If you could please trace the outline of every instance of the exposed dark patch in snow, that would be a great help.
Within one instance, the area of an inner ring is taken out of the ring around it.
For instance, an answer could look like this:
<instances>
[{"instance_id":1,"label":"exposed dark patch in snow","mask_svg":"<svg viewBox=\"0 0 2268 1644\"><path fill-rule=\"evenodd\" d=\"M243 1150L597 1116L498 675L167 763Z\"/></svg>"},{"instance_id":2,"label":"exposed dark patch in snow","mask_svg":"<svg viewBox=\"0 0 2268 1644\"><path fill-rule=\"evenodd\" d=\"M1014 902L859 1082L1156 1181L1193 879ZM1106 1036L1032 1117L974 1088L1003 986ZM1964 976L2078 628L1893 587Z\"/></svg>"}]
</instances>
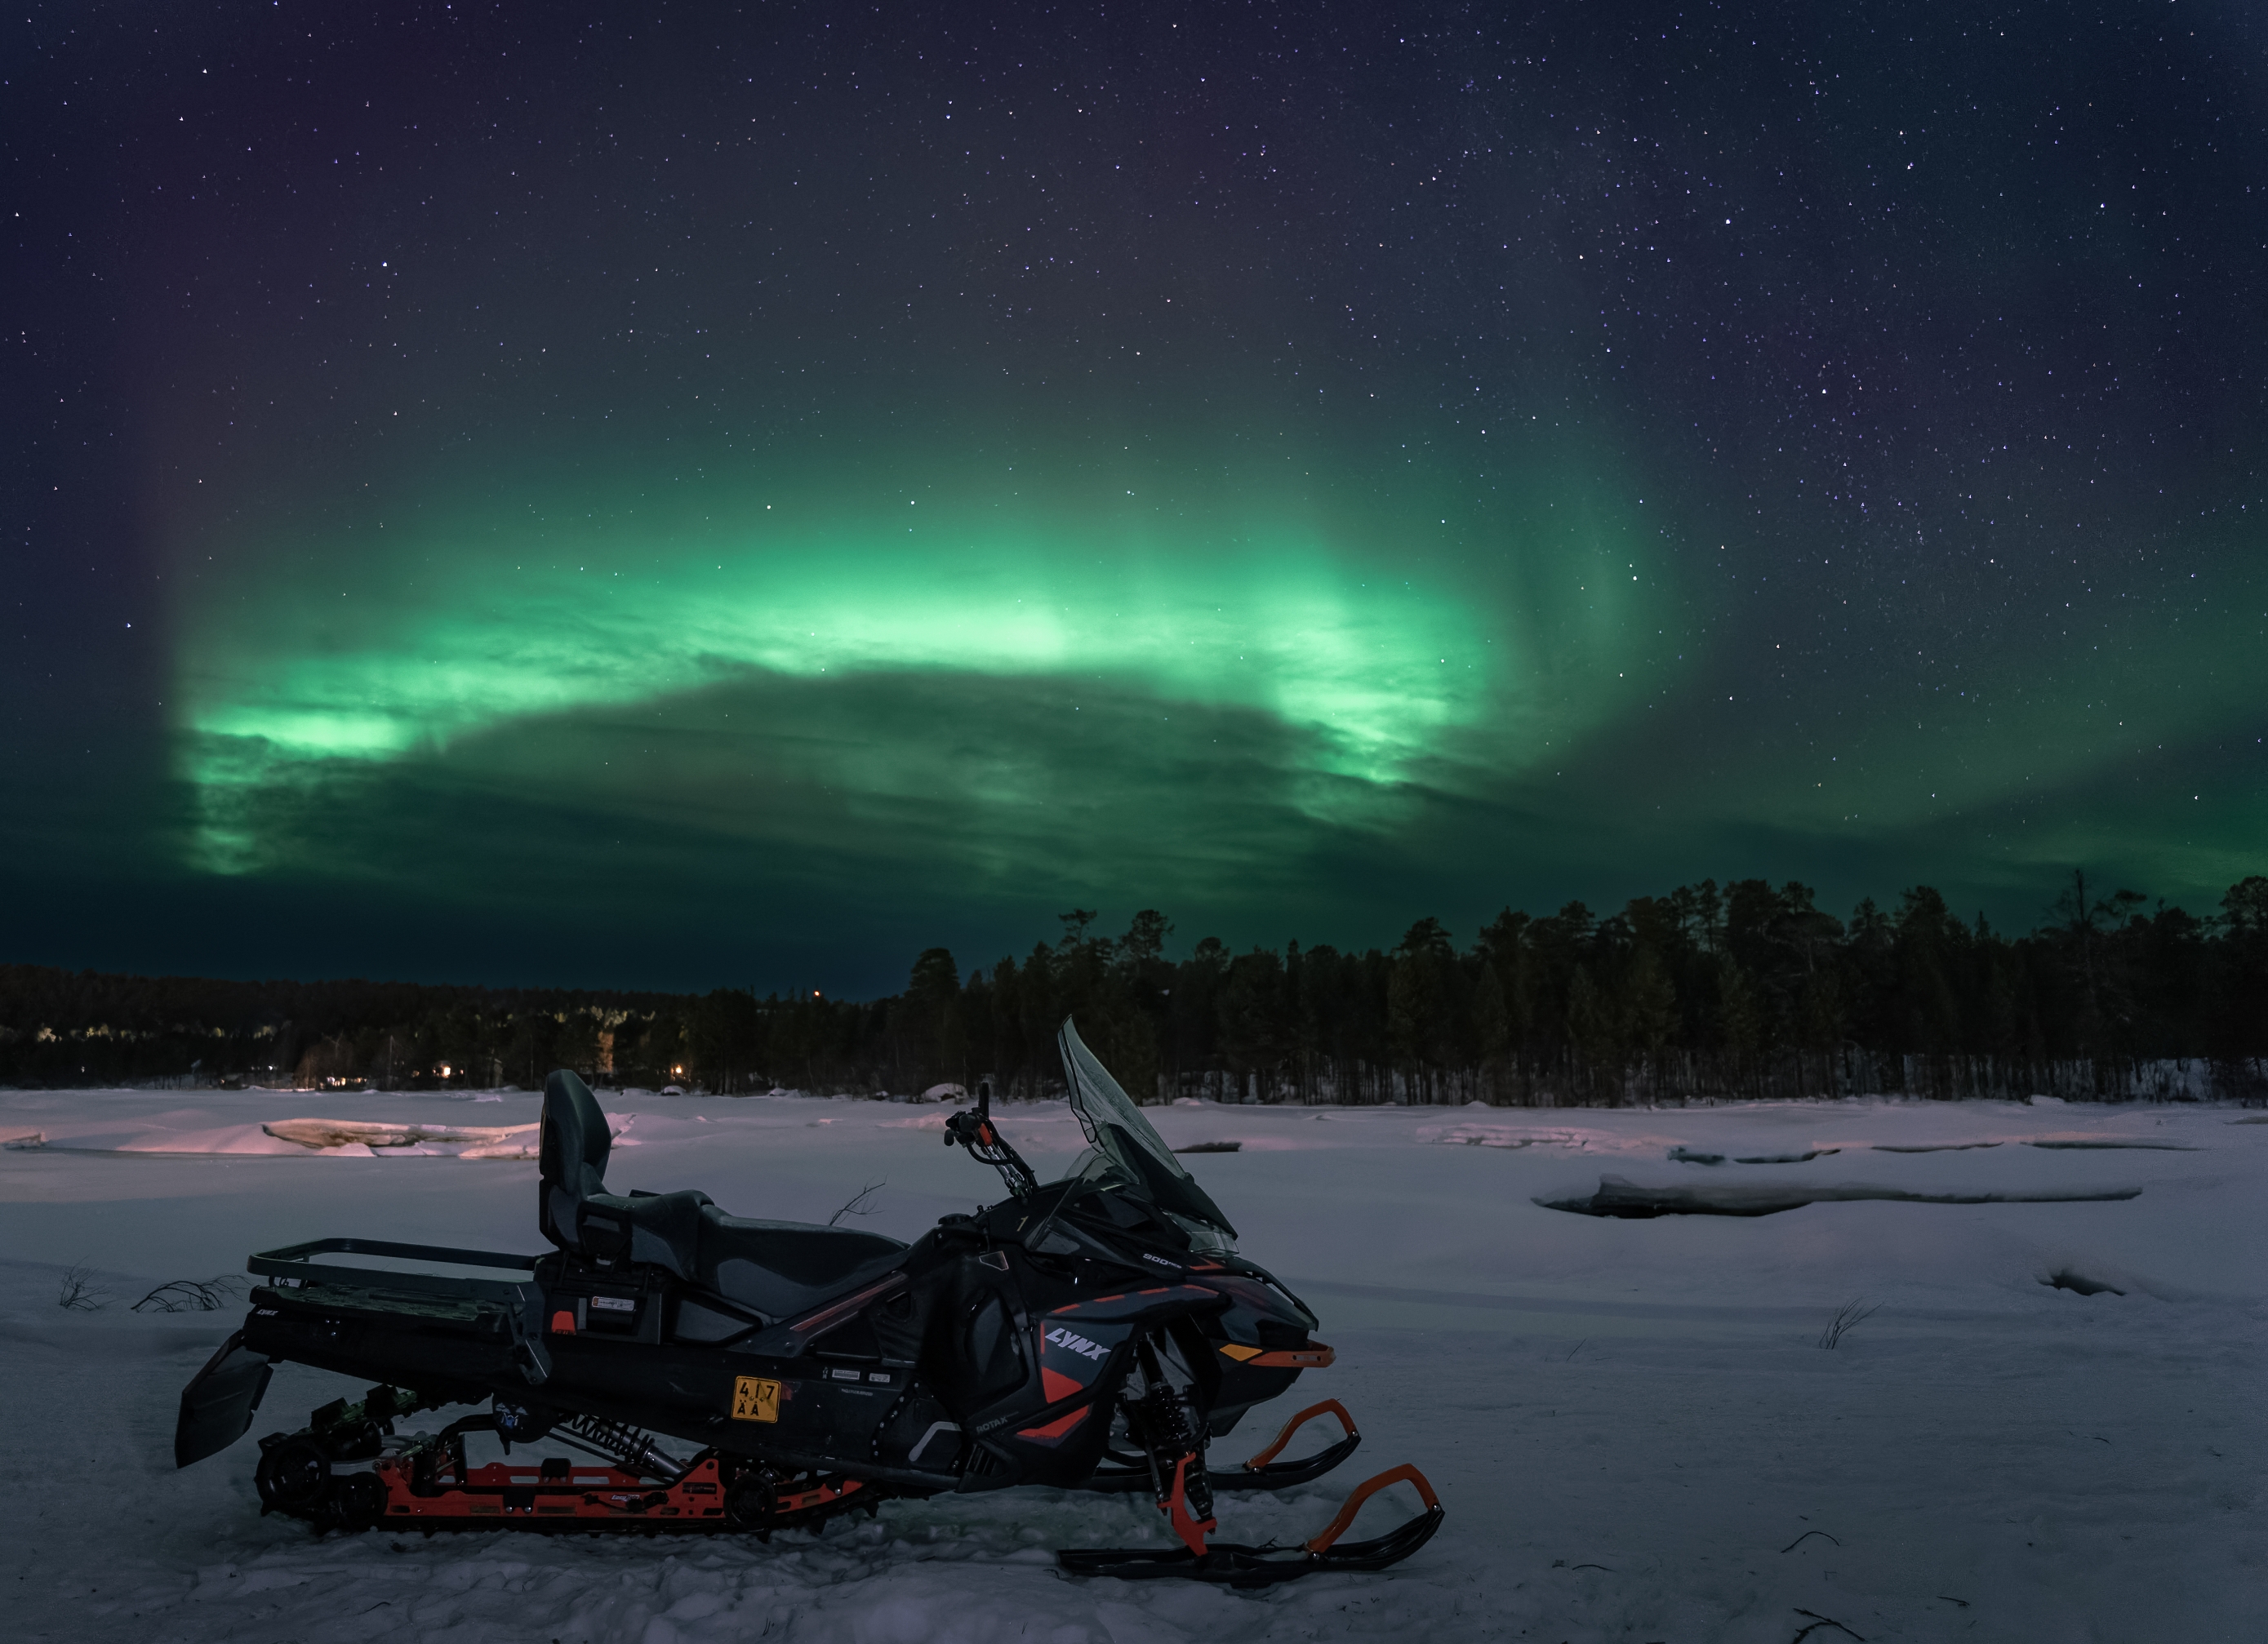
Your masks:
<instances>
[{"instance_id":1,"label":"exposed dark patch in snow","mask_svg":"<svg viewBox=\"0 0 2268 1644\"><path fill-rule=\"evenodd\" d=\"M1997 1148L2002 1144L1999 1141L1979 1141L1979 1142L1909 1145L1884 1144L1873 1144L1874 1150L1897 1154L1922 1154Z\"/></svg>"},{"instance_id":2,"label":"exposed dark patch in snow","mask_svg":"<svg viewBox=\"0 0 2268 1644\"><path fill-rule=\"evenodd\" d=\"M1241 1149L1242 1141L1231 1140L1195 1142L1172 1149L1174 1153L1186 1155L1203 1154L1233 1153Z\"/></svg>"},{"instance_id":3,"label":"exposed dark patch in snow","mask_svg":"<svg viewBox=\"0 0 2268 1644\"><path fill-rule=\"evenodd\" d=\"M1840 1149L1815 1149L1806 1152L1733 1156L1732 1163L1742 1164L1799 1163L1839 1153ZM1727 1159L1725 1154L1703 1152L1680 1146L1670 1149L1668 1156L1672 1161L1712 1165L1722 1164Z\"/></svg>"},{"instance_id":4,"label":"exposed dark patch in snow","mask_svg":"<svg viewBox=\"0 0 2268 1644\"><path fill-rule=\"evenodd\" d=\"M2169 1151L2196 1151L2201 1149L2191 1145L2167 1141L2081 1139L2069 1140L2036 1140L2025 1144L2037 1149L2088 1150L2104 1149L2136 1149Z\"/></svg>"},{"instance_id":5,"label":"exposed dark patch in snow","mask_svg":"<svg viewBox=\"0 0 2268 1644\"><path fill-rule=\"evenodd\" d=\"M2058 1289L2070 1290L2086 1297L2103 1293L2124 1297L2124 1290L2103 1281L2091 1278L2069 1268L2062 1268L2053 1273L2041 1281L2044 1285Z\"/></svg>"},{"instance_id":6,"label":"exposed dark patch in snow","mask_svg":"<svg viewBox=\"0 0 2268 1644\"><path fill-rule=\"evenodd\" d=\"M2091 1191L1933 1193L1864 1185L1808 1187L1741 1182L1666 1187L1643 1187L1617 1177L1602 1177L1598 1191L1587 1199L1535 1200L1543 1207L1597 1216L1641 1220L1668 1215L1767 1215L1820 1202L1875 1200L1938 1204L2050 1203L2132 1200L2140 1194L2139 1187Z\"/></svg>"}]
</instances>

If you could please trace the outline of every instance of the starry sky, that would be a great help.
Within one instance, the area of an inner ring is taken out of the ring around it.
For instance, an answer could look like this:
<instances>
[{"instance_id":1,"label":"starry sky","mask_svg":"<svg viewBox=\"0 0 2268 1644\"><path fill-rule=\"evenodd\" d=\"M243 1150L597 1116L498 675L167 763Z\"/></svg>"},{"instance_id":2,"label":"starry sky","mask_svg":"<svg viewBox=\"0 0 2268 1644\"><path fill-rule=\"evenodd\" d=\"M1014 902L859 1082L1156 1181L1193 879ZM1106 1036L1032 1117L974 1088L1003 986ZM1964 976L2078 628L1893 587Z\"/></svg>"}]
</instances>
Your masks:
<instances>
[{"instance_id":1,"label":"starry sky","mask_svg":"<svg viewBox=\"0 0 2268 1644\"><path fill-rule=\"evenodd\" d=\"M2073 867L2208 912L2233 879L2267 869L2268 24L2242 4L1734 6L332 6L282 4L35 6L0 31L9 259L2 958L127 969L887 992L933 943L979 961L1051 935L1063 908L1166 909L1177 941L1388 943L1428 912L1463 936L1501 906L1606 906L1699 877L1802 878L1834 909L1924 881L1998 924L2029 927Z\"/></svg>"}]
</instances>

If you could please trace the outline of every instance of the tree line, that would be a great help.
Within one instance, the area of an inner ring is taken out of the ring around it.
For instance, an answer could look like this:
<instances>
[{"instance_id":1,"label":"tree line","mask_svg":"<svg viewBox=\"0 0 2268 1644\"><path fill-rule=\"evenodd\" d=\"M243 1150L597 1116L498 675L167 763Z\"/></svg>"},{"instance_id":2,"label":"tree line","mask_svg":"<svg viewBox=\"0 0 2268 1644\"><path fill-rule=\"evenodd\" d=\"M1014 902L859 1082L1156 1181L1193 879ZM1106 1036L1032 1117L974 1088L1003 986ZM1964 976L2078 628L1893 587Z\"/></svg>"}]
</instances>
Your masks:
<instances>
[{"instance_id":1,"label":"tree line","mask_svg":"<svg viewBox=\"0 0 2268 1644\"><path fill-rule=\"evenodd\" d=\"M1053 1034L1066 1014L1126 1087L1144 1098L1561 1105L1893 1092L1940 1097L2046 1094L2080 1099L2268 1095L2268 877L2246 877L2204 917L2123 889L2104 895L2075 873L2036 928L2014 936L1959 915L1926 885L1837 918L1800 883L1703 881L1602 915L1575 901L1543 916L1506 909L1463 945L1435 918L1418 920L1391 950L1287 945L1235 952L1209 936L1176 960L1165 957L1174 926L1157 910L1138 912L1121 936L1100 935L1092 909L1065 913L1057 939L964 975L947 949L922 951L902 994L866 1002L721 988L703 994L140 978L0 965L0 1083L257 1083L390 1088L539 1084L549 1068L571 1065L602 1086L915 1093L941 1083L1033 1097L1061 1087Z\"/></svg>"}]
</instances>

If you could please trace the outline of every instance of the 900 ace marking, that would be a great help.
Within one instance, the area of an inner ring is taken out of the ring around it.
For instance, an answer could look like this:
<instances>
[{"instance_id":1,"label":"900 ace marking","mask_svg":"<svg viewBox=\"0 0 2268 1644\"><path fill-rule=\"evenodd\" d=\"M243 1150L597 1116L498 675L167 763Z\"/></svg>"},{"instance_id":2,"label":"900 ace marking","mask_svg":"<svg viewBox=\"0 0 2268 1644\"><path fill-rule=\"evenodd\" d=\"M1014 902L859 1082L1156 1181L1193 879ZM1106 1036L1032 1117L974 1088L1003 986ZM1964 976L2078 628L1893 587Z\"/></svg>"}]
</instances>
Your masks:
<instances>
[{"instance_id":1,"label":"900 ace marking","mask_svg":"<svg viewBox=\"0 0 2268 1644\"><path fill-rule=\"evenodd\" d=\"M1211 1541L1214 1494L1304 1483L1338 1466L1360 1442L1351 1416L1332 1399L1296 1414L1271 1445L1237 1469L1210 1471L1208 1442L1332 1357L1305 1305L1234 1249L1235 1229L1064 1022L1057 1038L1074 1107L1092 1146L1064 1179L1042 1185L990 1120L989 1098L948 1119L945 1139L999 1171L1011 1197L973 1215L949 1215L912 1245L857 1229L735 1219L696 1191L618 1196L606 1188L609 1128L588 1088L565 1069L546 1082L537 1220L553 1251L541 1258L334 1237L251 1257L258 1288L244 1325L182 1392L176 1462L188 1466L245 1435L277 1361L376 1380L358 1402L326 1405L298 1431L264 1437L255 1478L263 1508L333 1526L770 1531L902 1498L1032 1485L1152 1494L1179 1544L1170 1551L1064 1552L1058 1561L1071 1574L1192 1578L1254 1588L1321 1569L1379 1570L1417 1552L1442 1522L1441 1506L1415 1468L1396 1468L1359 1486L1334 1523L1300 1548L1251 1547ZM1388 1535L1356 1544L1340 1540L1363 1499L1394 1482L1411 1483L1425 1510ZM512 1445L561 1446L599 1459L467 1464L465 1435L475 1430ZM397 1436L396 1420L424 1410L484 1401L491 1407L427 1435ZM1344 1435L1303 1460L1274 1459L1309 1420L1336 1415Z\"/></svg>"}]
</instances>

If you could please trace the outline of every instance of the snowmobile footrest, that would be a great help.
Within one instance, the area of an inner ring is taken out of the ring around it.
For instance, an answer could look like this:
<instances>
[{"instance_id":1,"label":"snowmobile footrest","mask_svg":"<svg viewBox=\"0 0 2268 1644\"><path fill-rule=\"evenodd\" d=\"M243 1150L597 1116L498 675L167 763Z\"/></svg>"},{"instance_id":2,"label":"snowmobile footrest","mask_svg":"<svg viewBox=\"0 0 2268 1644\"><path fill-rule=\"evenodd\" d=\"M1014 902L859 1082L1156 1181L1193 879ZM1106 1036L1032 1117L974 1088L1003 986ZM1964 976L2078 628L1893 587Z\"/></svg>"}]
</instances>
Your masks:
<instances>
[{"instance_id":1,"label":"snowmobile footrest","mask_svg":"<svg viewBox=\"0 0 2268 1644\"><path fill-rule=\"evenodd\" d=\"M1430 1484L1414 1465L1403 1464L1366 1481L1353 1491L1329 1527L1305 1544L1292 1547L1212 1542L1201 1554L1181 1546L1169 1549L1067 1550L1057 1552L1059 1567L1074 1575L1142 1579L1172 1577L1199 1580L1245 1589L1263 1587L1315 1573L1331 1571L1369 1572L1385 1569L1413 1554L1432 1537L1446 1516ZM1358 1542L1340 1542L1365 1501L1382 1488L1399 1480L1415 1485L1426 1510L1385 1535Z\"/></svg>"}]
</instances>

